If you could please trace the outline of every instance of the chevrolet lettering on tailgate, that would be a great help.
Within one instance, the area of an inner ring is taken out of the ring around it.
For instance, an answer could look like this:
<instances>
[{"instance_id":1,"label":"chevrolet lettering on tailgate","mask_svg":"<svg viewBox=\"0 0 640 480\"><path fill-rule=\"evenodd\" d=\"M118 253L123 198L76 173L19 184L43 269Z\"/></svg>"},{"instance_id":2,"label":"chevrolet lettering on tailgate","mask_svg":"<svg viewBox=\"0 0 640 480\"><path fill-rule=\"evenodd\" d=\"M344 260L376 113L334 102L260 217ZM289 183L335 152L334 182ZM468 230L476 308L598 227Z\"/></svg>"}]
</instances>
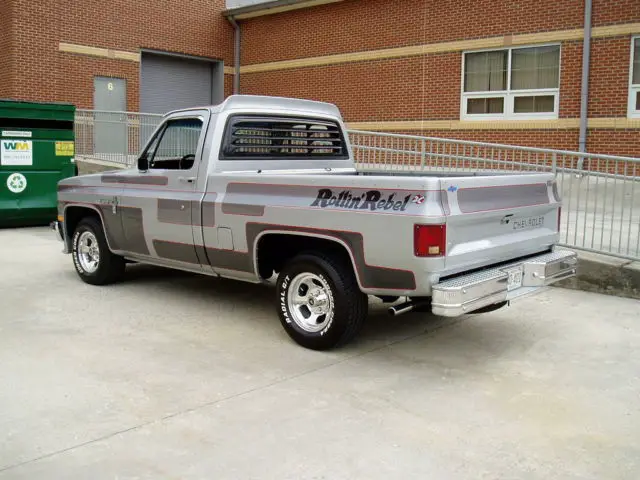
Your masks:
<instances>
[{"instance_id":1,"label":"chevrolet lettering on tailgate","mask_svg":"<svg viewBox=\"0 0 640 480\"><path fill-rule=\"evenodd\" d=\"M517 218L512 221L513 229L516 230L521 230L533 228L538 228L544 226L544 216L537 216L535 217Z\"/></svg>"}]
</instances>

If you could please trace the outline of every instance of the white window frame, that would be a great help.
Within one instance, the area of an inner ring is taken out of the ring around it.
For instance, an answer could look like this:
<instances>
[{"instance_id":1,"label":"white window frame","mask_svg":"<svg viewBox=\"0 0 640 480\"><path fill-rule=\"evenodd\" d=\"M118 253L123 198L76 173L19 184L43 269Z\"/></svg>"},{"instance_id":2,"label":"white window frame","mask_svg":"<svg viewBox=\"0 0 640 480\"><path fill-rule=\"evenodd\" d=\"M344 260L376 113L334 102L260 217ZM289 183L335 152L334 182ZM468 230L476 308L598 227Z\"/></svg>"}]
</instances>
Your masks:
<instances>
[{"instance_id":1,"label":"white window frame","mask_svg":"<svg viewBox=\"0 0 640 480\"><path fill-rule=\"evenodd\" d=\"M460 118L464 120L521 120L544 119L559 119L559 104L562 63L562 50L561 43L545 43L532 45L464 51L462 55L461 84ZM559 57L558 88L511 90L511 73L512 51L522 49L541 47L560 46ZM464 92L465 59L467 54L495 51L505 51L509 52L507 56L507 90L476 92ZM554 112L544 112L514 113L514 98L522 96L554 96ZM497 97L504 98L504 113L498 114L467 114L467 99L478 98L494 98Z\"/></svg>"},{"instance_id":2,"label":"white window frame","mask_svg":"<svg viewBox=\"0 0 640 480\"><path fill-rule=\"evenodd\" d=\"M628 108L628 118L640 118L640 110L636 109L636 97L640 92L640 84L632 85L633 75L633 63L635 43L636 40L640 39L640 36L632 36L631 40L629 76Z\"/></svg>"}]
</instances>

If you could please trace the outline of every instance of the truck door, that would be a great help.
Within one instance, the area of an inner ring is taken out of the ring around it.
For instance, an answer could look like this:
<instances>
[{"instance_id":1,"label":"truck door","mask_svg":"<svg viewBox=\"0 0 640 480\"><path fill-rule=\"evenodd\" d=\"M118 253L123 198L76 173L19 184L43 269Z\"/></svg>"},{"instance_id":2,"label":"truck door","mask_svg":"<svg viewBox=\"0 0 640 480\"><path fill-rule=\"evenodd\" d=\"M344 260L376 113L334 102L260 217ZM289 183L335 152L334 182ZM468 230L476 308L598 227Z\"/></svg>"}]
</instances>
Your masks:
<instances>
[{"instance_id":1,"label":"truck door","mask_svg":"<svg viewBox=\"0 0 640 480\"><path fill-rule=\"evenodd\" d=\"M202 156L204 129L207 112L191 112L175 115L166 120L142 154L148 163L148 169L122 178L123 188L119 205L125 238L125 250L133 257L151 257L157 262L199 271L206 262L203 251L196 251L193 228L200 226L200 204L203 194L197 190L197 178Z\"/></svg>"}]
</instances>

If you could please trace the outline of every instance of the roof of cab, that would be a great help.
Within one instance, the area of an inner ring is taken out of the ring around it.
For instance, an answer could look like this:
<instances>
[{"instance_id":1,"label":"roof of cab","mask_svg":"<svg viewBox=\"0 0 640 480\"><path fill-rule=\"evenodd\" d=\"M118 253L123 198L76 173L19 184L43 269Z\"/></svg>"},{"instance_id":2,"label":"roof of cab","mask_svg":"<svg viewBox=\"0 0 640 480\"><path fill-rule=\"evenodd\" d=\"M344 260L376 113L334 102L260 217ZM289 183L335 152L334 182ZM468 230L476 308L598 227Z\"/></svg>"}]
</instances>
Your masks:
<instances>
[{"instance_id":1,"label":"roof of cab","mask_svg":"<svg viewBox=\"0 0 640 480\"><path fill-rule=\"evenodd\" d=\"M231 95L219 105L196 107L168 112L167 115L169 114L197 109L207 109L213 113L218 113L224 111L239 109L272 110L284 110L299 111L306 114L319 114L335 116L341 118L340 110L334 105L329 103L300 99L281 97L250 95Z\"/></svg>"}]
</instances>

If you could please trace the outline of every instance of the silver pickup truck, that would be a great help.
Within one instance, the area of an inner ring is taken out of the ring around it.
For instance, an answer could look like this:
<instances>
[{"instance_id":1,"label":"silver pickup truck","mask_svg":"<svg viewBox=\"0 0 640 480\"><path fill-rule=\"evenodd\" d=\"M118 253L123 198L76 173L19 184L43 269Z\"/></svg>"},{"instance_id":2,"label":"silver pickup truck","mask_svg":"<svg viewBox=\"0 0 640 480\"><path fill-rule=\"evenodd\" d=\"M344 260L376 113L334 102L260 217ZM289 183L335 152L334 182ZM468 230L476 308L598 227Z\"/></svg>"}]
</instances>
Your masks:
<instances>
[{"instance_id":1,"label":"silver pickup truck","mask_svg":"<svg viewBox=\"0 0 640 480\"><path fill-rule=\"evenodd\" d=\"M557 249L561 202L553 175L545 173L497 174L397 174L357 172L341 115L334 105L303 100L252 96L232 96L220 105L172 112L166 116L141 153L136 168L64 179L58 186L59 216L54 225L82 280L98 286L119 280L128 262L139 262L256 283L270 281L276 274L277 310L286 332L302 346L314 349L328 349L352 339L367 317L369 294L390 303L393 315L415 310L430 310L437 315L451 316L490 311L554 282L575 275L576 253Z\"/></svg>"}]
</instances>

